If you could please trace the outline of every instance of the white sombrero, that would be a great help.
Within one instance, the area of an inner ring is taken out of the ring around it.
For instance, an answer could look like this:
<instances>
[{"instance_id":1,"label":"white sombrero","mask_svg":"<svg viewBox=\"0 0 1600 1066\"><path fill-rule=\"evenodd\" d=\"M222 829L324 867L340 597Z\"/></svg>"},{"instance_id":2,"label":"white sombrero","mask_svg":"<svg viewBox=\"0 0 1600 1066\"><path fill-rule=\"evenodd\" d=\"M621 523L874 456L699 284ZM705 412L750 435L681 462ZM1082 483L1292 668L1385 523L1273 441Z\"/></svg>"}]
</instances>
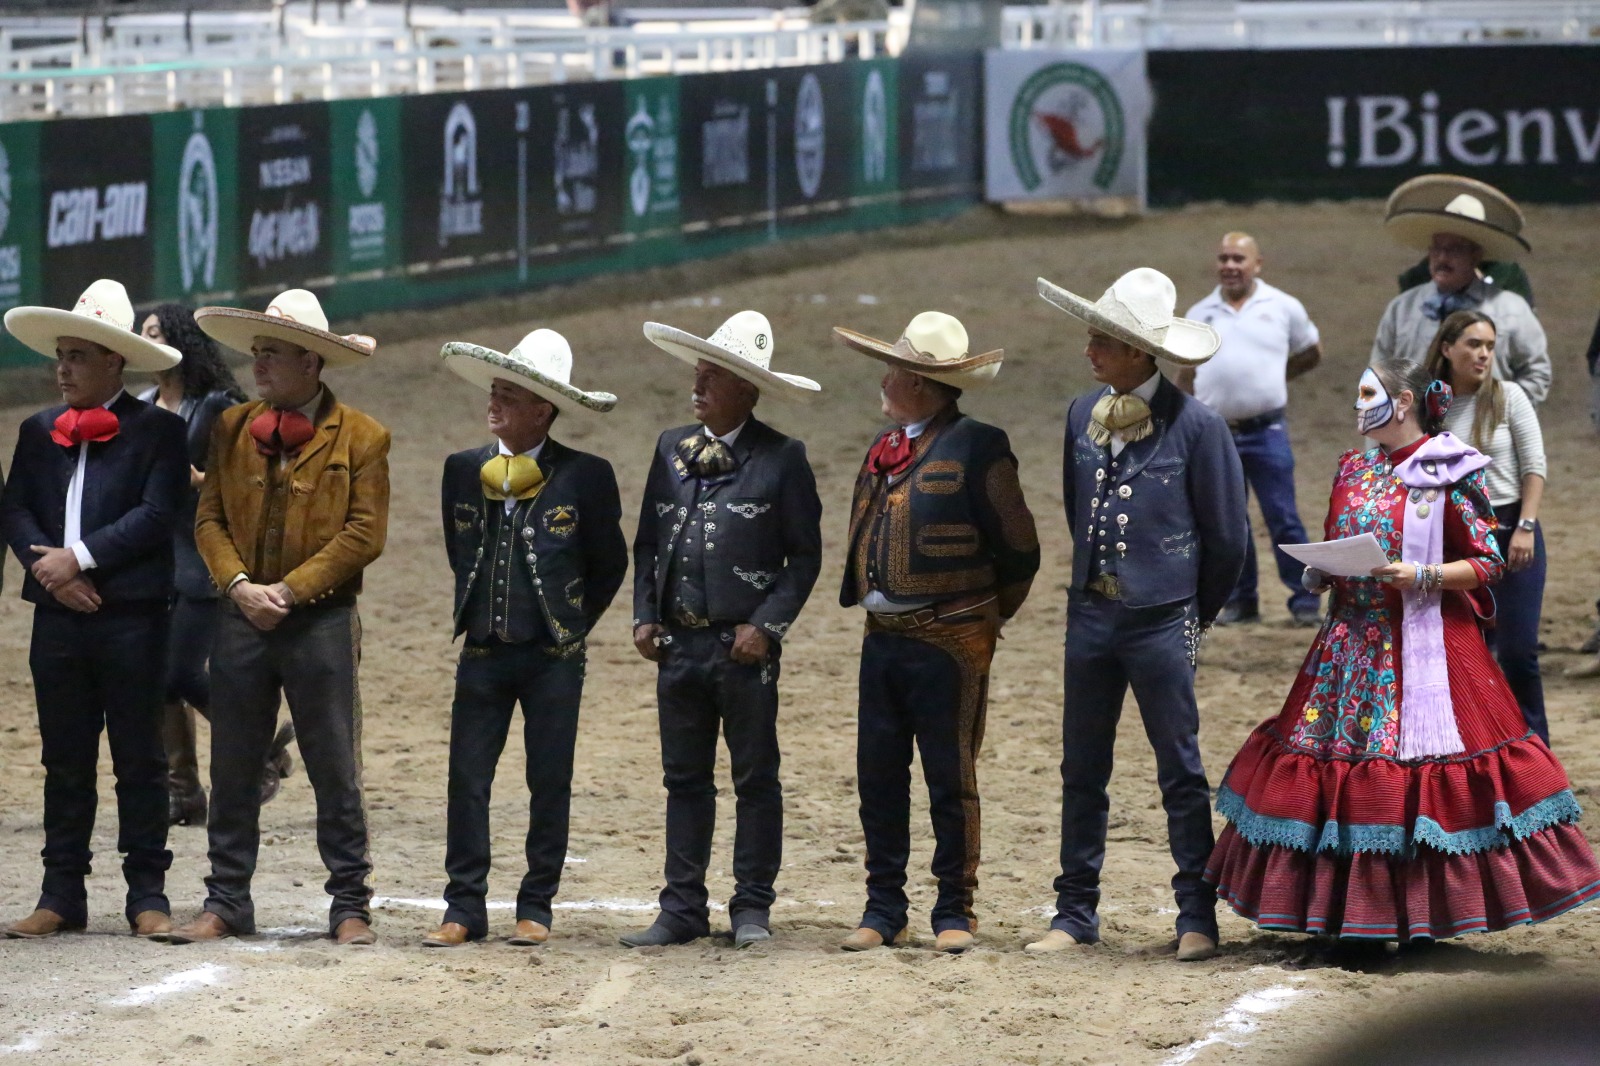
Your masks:
<instances>
[{"instance_id":1,"label":"white sombrero","mask_svg":"<svg viewBox=\"0 0 1600 1066\"><path fill-rule=\"evenodd\" d=\"M644 335L659 348L691 365L705 359L764 389L771 388L779 395L807 401L822 392L820 384L806 377L770 370L770 361L775 342L768 319L757 311L745 310L732 316L707 338L701 338L662 323L646 322L643 327Z\"/></svg>"},{"instance_id":2,"label":"white sombrero","mask_svg":"<svg viewBox=\"0 0 1600 1066\"><path fill-rule=\"evenodd\" d=\"M963 390L988 384L998 374L1004 358L1004 350L998 349L975 355L970 353L968 333L961 322L953 316L935 311L919 313L907 326L899 339L891 344L843 327L834 327L835 337L849 347L895 367L909 371Z\"/></svg>"},{"instance_id":3,"label":"white sombrero","mask_svg":"<svg viewBox=\"0 0 1600 1066\"><path fill-rule=\"evenodd\" d=\"M1208 360L1220 346L1220 335L1207 324L1175 316L1176 290L1169 278L1152 268L1141 267L1124 274L1094 303L1041 278L1037 279L1038 293L1043 299L1093 328L1159 358L1184 366L1196 366Z\"/></svg>"},{"instance_id":4,"label":"white sombrero","mask_svg":"<svg viewBox=\"0 0 1600 1066\"><path fill-rule=\"evenodd\" d=\"M76 337L98 344L122 356L127 369L138 371L163 371L178 365L182 359L181 353L172 347L152 341L134 331L134 311L124 286L113 280L101 279L92 283L83 293L71 311L39 306L13 307L4 314L5 329L31 350L51 358L55 358L59 337Z\"/></svg>"},{"instance_id":5,"label":"white sombrero","mask_svg":"<svg viewBox=\"0 0 1600 1066\"><path fill-rule=\"evenodd\" d=\"M321 356L328 367L350 366L365 362L375 351L376 343L373 338L356 334L341 336L329 332L327 318L315 294L303 289L290 289L277 296L264 312L217 306L202 307L195 312L196 322L204 332L225 346L244 353L250 353L255 337L265 336L304 348Z\"/></svg>"},{"instance_id":6,"label":"white sombrero","mask_svg":"<svg viewBox=\"0 0 1600 1066\"><path fill-rule=\"evenodd\" d=\"M1385 225L1396 241L1407 247L1427 251L1435 233L1448 233L1471 241L1482 248L1486 259L1498 261L1515 260L1531 252L1531 246L1521 235L1525 220L1516 203L1495 187L1474 179L1452 175L1426 175L1409 180L1396 188L1387 201Z\"/></svg>"},{"instance_id":7,"label":"white sombrero","mask_svg":"<svg viewBox=\"0 0 1600 1066\"><path fill-rule=\"evenodd\" d=\"M441 349L441 357L446 367L465 380L487 391L495 380L503 380L528 389L562 410L573 404L588 410L603 413L613 409L619 398L610 393L578 389L570 383L573 358L569 343L561 334L549 329L538 329L526 334L508 354L467 342L448 342Z\"/></svg>"}]
</instances>

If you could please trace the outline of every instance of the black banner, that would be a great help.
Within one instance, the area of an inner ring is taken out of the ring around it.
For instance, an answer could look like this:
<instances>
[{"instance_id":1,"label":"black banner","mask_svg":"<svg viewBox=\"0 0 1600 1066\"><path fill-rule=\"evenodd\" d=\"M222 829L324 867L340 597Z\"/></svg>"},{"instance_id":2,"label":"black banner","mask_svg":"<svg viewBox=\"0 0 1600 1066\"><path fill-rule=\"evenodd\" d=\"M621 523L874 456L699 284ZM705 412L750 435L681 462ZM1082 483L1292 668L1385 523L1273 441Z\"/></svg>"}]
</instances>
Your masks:
<instances>
[{"instance_id":1,"label":"black banner","mask_svg":"<svg viewBox=\"0 0 1600 1066\"><path fill-rule=\"evenodd\" d=\"M679 160L681 219L694 232L696 223L710 224L711 233L735 223L752 224L764 221L769 199L768 178L776 143L771 111L775 109L776 83L773 71L751 71L686 77L680 81ZM773 87L773 104L769 107L769 81Z\"/></svg>"},{"instance_id":2,"label":"black banner","mask_svg":"<svg viewBox=\"0 0 1600 1066\"><path fill-rule=\"evenodd\" d=\"M42 299L46 306L71 308L87 285L100 277L122 281L135 303L150 298L154 260L151 233L152 131L149 116L42 122L40 149L40 206L43 210Z\"/></svg>"},{"instance_id":3,"label":"black banner","mask_svg":"<svg viewBox=\"0 0 1600 1066\"><path fill-rule=\"evenodd\" d=\"M532 93L527 90L496 90L480 92L405 97L402 104L404 213L404 242L407 264L475 265L507 261L514 257L526 232L526 205L519 205L518 175L526 172L532 117Z\"/></svg>"},{"instance_id":4,"label":"black banner","mask_svg":"<svg viewBox=\"0 0 1600 1066\"><path fill-rule=\"evenodd\" d=\"M1224 67L1214 52L1150 52L1147 61L1156 101L1149 136L1149 200L1168 205L1194 201L1382 197L1407 178L1432 171L1462 174L1492 183L1519 200L1590 203L1600 197L1600 100L1594 89L1600 53L1593 45L1473 47L1342 49L1228 52Z\"/></svg>"},{"instance_id":5,"label":"black banner","mask_svg":"<svg viewBox=\"0 0 1600 1066\"><path fill-rule=\"evenodd\" d=\"M542 250L581 255L604 247L605 239L624 231L623 172L627 150L624 82L610 81L540 89L532 100L533 126L526 177L531 242Z\"/></svg>"},{"instance_id":6,"label":"black banner","mask_svg":"<svg viewBox=\"0 0 1600 1066\"><path fill-rule=\"evenodd\" d=\"M900 177L902 190L947 188L953 193L968 195L981 191L982 53L970 51L946 52L910 52L902 57L899 74L899 123Z\"/></svg>"},{"instance_id":7,"label":"black banner","mask_svg":"<svg viewBox=\"0 0 1600 1066\"><path fill-rule=\"evenodd\" d=\"M841 209L840 201L849 195L855 156L851 69L844 63L806 68L792 68L771 72L778 85L777 106L774 113L776 198L778 209L802 207Z\"/></svg>"},{"instance_id":8,"label":"black banner","mask_svg":"<svg viewBox=\"0 0 1600 1066\"><path fill-rule=\"evenodd\" d=\"M242 289L269 288L278 291L329 275L332 239L329 115L326 104L307 103L244 109L239 112L238 137L240 285Z\"/></svg>"}]
</instances>

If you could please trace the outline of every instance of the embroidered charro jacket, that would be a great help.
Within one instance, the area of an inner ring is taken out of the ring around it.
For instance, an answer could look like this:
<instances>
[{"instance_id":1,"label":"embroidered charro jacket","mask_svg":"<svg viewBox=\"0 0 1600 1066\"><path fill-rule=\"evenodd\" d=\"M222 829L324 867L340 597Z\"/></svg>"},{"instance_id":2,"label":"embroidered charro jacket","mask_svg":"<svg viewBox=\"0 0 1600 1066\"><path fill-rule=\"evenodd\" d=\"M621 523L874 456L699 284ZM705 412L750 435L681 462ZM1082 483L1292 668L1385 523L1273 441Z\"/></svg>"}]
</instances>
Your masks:
<instances>
[{"instance_id":1,"label":"embroidered charro jacket","mask_svg":"<svg viewBox=\"0 0 1600 1066\"><path fill-rule=\"evenodd\" d=\"M939 601L995 591L1001 618L1011 618L1025 600L1041 559L1034 520L1025 502L1018 479L1018 465L1004 431L964 415L953 406L935 418L914 442L911 466L893 480L872 473L864 461L854 488L840 603L847 607L856 605L873 588L898 601Z\"/></svg>"},{"instance_id":2,"label":"embroidered charro jacket","mask_svg":"<svg viewBox=\"0 0 1600 1066\"><path fill-rule=\"evenodd\" d=\"M480 480L480 467L500 451L494 444L453 454L446 459L441 494L446 549L455 578L455 635L467 633L470 640L569 646L582 640L610 605L627 572L627 545L621 529L621 503L613 468L606 460L547 439L537 459L545 480L534 497L516 502L509 515L502 501L486 498Z\"/></svg>"},{"instance_id":3,"label":"embroidered charro jacket","mask_svg":"<svg viewBox=\"0 0 1600 1066\"><path fill-rule=\"evenodd\" d=\"M648 476L634 547L634 626L669 621L674 599L667 583L677 561L679 571L690 562L700 582L708 621L753 624L770 637L781 641L800 612L821 570L821 505L803 442L783 435L752 416L744 425L732 446L737 463L734 472L704 485L685 469L675 449L681 439L705 432L699 423L668 430L660 436ZM698 552L698 559L686 559L686 552Z\"/></svg>"},{"instance_id":4,"label":"embroidered charro jacket","mask_svg":"<svg viewBox=\"0 0 1600 1066\"><path fill-rule=\"evenodd\" d=\"M1068 409L1063 472L1064 506L1074 545L1071 589L1081 591L1098 573L1115 574L1122 602L1133 608L1196 600L1199 622L1209 625L1226 602L1242 569L1248 538L1242 468L1227 425L1219 415L1163 378L1150 404L1152 429L1146 438L1127 444L1116 457L1087 433L1094 404L1110 390L1102 388L1074 399Z\"/></svg>"}]
</instances>

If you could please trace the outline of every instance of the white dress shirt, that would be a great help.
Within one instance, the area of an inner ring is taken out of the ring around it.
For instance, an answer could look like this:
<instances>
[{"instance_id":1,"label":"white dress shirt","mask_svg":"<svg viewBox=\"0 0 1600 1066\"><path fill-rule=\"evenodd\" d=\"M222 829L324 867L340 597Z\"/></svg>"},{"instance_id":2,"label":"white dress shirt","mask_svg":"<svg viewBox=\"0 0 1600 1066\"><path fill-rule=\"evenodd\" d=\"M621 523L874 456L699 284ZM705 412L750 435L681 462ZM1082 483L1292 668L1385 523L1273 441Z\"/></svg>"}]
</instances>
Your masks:
<instances>
[{"instance_id":1,"label":"white dress shirt","mask_svg":"<svg viewBox=\"0 0 1600 1066\"><path fill-rule=\"evenodd\" d=\"M1161 375L1158 370L1146 381L1132 390L1132 394L1142 399L1148 404L1153 400L1161 380ZM1120 432L1112 430L1109 448L1111 456L1116 457L1120 455L1127 443Z\"/></svg>"},{"instance_id":2,"label":"white dress shirt","mask_svg":"<svg viewBox=\"0 0 1600 1066\"><path fill-rule=\"evenodd\" d=\"M93 569L98 565L81 539L82 509L88 445L86 441L78 445L78 459L74 472L69 481L66 497L63 540L73 553L81 570ZM120 389L101 406L108 410L123 394L125 390Z\"/></svg>"}]
</instances>

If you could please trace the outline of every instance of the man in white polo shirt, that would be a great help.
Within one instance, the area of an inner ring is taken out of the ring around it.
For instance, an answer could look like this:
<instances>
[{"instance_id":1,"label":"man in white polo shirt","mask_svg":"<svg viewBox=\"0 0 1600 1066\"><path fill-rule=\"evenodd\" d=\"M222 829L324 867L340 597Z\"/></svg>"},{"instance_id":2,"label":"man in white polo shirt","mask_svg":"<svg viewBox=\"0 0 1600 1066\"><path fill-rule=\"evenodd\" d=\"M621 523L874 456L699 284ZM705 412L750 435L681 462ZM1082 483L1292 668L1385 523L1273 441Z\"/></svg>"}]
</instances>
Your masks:
<instances>
[{"instance_id":1,"label":"man in white polo shirt","mask_svg":"<svg viewBox=\"0 0 1600 1066\"><path fill-rule=\"evenodd\" d=\"M1224 235L1217 253L1218 288L1187 311L1187 317L1211 325L1221 335L1221 347L1212 359L1196 368L1177 371L1175 383L1218 412L1228 422L1250 489L1254 492L1274 545L1307 541L1297 510L1294 492L1294 462L1285 417L1287 381L1315 367L1322 357L1319 333L1299 300L1259 279L1263 261L1257 242L1247 233L1235 232ZM1258 566L1252 540L1241 577L1228 604L1217 618L1218 624L1259 621ZM1301 587L1302 565L1275 548L1278 573L1290 592L1288 606L1295 624L1310 626L1320 622L1320 598Z\"/></svg>"}]
</instances>

